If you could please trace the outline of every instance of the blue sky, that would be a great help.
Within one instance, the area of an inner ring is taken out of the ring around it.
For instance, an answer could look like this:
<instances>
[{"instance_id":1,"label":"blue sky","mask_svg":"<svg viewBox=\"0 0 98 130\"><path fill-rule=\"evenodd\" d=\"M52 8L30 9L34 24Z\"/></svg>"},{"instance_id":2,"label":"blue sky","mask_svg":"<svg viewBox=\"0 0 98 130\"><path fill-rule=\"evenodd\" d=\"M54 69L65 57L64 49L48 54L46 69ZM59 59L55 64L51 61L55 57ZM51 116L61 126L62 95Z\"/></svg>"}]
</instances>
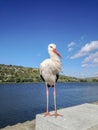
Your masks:
<instances>
[{"instance_id":1,"label":"blue sky","mask_svg":"<svg viewBox=\"0 0 98 130\"><path fill-rule=\"evenodd\" d=\"M47 46L51 43L55 43L59 52L60 52L62 56L63 70L63 74L70 76L81 77L87 77L98 76L98 0L41 0L0 0L0 64L6 64L19 65L29 67L34 67L39 68L40 62L49 57L47 50Z\"/></svg>"}]
</instances>

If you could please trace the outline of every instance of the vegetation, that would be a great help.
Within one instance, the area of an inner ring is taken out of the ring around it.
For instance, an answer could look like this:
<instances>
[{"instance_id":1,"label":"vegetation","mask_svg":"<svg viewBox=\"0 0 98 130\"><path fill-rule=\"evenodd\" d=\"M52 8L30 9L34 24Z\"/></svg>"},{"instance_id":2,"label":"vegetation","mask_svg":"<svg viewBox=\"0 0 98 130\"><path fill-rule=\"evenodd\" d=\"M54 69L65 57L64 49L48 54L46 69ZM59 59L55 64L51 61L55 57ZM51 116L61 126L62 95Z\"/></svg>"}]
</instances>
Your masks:
<instances>
[{"instance_id":1,"label":"vegetation","mask_svg":"<svg viewBox=\"0 0 98 130\"><path fill-rule=\"evenodd\" d=\"M17 83L22 82L20 83L25 82L42 82L42 80L39 73L39 69L37 68L30 68L21 66L9 65L0 64L0 83L6 83L10 82ZM87 82L89 81L98 82L98 79L93 79L95 78L91 79L80 79L73 77L63 76L65 75L60 75L59 80L57 81L62 82Z\"/></svg>"},{"instance_id":2,"label":"vegetation","mask_svg":"<svg viewBox=\"0 0 98 130\"><path fill-rule=\"evenodd\" d=\"M19 66L5 65L1 64L0 67L0 81L1 83L8 82L17 82L15 83L22 82L38 82L36 81L41 82L41 79L39 75L39 70L36 68L30 68Z\"/></svg>"}]
</instances>

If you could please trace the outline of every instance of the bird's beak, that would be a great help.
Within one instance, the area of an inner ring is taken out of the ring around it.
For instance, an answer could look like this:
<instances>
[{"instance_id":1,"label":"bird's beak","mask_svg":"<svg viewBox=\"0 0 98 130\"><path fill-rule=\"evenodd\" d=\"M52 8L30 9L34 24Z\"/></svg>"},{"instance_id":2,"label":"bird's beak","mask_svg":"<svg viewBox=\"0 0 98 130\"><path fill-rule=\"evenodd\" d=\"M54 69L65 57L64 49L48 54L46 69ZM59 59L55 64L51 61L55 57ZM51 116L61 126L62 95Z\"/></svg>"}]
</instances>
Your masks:
<instances>
[{"instance_id":1,"label":"bird's beak","mask_svg":"<svg viewBox=\"0 0 98 130\"><path fill-rule=\"evenodd\" d=\"M54 54L55 52L61 59L61 56L59 52L55 49L53 49Z\"/></svg>"}]
</instances>

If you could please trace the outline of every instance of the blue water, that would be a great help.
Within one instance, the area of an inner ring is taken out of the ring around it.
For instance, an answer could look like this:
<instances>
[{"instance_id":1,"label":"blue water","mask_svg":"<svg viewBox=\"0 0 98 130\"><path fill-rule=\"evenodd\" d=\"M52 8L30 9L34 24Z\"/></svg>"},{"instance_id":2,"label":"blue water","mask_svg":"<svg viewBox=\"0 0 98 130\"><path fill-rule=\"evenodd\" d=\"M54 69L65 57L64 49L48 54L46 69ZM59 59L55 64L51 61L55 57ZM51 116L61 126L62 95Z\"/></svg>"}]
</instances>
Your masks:
<instances>
[{"instance_id":1,"label":"blue water","mask_svg":"<svg viewBox=\"0 0 98 130\"><path fill-rule=\"evenodd\" d=\"M0 128L2 128L8 125L12 125L17 123L19 122L23 122L29 120L35 119L36 115L36 114L45 112L46 108L46 99L45 84L43 83L32 83L28 84L0 84ZM59 109L76 105L84 103L89 103L94 101L98 101L98 83L58 83L57 86L57 108ZM53 88L49 88L50 99L49 106L49 110L54 110L53 99Z\"/></svg>"}]
</instances>

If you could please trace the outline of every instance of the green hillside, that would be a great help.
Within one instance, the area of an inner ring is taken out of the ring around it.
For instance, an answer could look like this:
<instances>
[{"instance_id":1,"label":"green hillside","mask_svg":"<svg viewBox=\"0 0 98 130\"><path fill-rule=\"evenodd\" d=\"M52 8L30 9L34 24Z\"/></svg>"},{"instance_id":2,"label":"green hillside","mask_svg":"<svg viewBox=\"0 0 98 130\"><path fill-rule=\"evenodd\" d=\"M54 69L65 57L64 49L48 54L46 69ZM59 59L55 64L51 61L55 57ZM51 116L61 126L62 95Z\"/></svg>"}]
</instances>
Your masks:
<instances>
[{"instance_id":1,"label":"green hillside","mask_svg":"<svg viewBox=\"0 0 98 130\"><path fill-rule=\"evenodd\" d=\"M10 83L8 82L16 83L21 82L19 83L26 82L42 82L42 79L40 78L39 69L37 68L31 68L20 66L12 65L8 65L0 64L0 83ZM83 82L85 81L86 82L90 80L86 79L79 79L74 77L70 77L62 75L61 74L58 81L61 82ZM97 82L98 80L96 80L94 79L95 82ZM91 78L90 81L92 81Z\"/></svg>"},{"instance_id":2,"label":"green hillside","mask_svg":"<svg viewBox=\"0 0 98 130\"><path fill-rule=\"evenodd\" d=\"M7 65L5 65L1 64L0 67L0 82L17 82L15 83L20 82L38 82L36 81L41 82L41 79L39 75L39 70L36 68L31 68L19 66Z\"/></svg>"}]
</instances>

